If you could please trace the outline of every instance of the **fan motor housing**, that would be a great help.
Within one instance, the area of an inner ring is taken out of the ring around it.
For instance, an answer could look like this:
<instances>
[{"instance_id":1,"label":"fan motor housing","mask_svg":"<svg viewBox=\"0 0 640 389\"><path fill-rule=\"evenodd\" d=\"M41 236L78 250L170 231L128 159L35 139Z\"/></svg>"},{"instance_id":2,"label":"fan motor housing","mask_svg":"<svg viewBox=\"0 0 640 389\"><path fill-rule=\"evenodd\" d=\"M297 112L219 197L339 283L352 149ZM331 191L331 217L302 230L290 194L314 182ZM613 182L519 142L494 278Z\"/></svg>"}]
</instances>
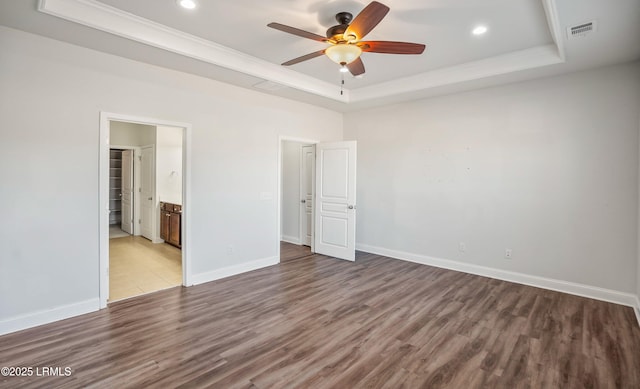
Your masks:
<instances>
[{"instance_id":1,"label":"fan motor housing","mask_svg":"<svg viewBox=\"0 0 640 389\"><path fill-rule=\"evenodd\" d=\"M353 18L352 14L348 12L341 12L336 14L335 19L339 24L331 27L327 30L326 35L328 39L334 39L338 41L342 41L342 36L348 27Z\"/></svg>"}]
</instances>

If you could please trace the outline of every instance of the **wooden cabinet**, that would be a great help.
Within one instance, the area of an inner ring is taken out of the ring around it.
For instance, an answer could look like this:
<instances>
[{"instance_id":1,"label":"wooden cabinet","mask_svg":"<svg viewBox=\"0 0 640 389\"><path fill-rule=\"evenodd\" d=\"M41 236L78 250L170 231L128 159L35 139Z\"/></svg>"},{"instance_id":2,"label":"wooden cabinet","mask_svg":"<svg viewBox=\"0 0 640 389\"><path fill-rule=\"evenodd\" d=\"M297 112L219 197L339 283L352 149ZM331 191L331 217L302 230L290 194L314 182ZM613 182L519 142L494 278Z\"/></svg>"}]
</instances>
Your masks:
<instances>
[{"instance_id":1,"label":"wooden cabinet","mask_svg":"<svg viewBox=\"0 0 640 389\"><path fill-rule=\"evenodd\" d=\"M160 236L165 242L175 246L181 249L181 205L162 202L160 204Z\"/></svg>"}]
</instances>

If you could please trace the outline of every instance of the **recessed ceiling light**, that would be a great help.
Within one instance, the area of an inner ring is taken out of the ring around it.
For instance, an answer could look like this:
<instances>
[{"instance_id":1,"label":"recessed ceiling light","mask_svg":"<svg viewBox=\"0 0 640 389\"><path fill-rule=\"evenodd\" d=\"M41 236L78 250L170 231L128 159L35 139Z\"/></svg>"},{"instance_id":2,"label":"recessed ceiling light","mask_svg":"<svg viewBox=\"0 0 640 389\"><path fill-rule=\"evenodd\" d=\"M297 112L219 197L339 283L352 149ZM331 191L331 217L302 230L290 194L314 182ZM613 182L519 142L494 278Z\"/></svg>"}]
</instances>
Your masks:
<instances>
[{"instance_id":1,"label":"recessed ceiling light","mask_svg":"<svg viewBox=\"0 0 640 389\"><path fill-rule=\"evenodd\" d=\"M196 0L177 0L178 5L186 9L195 9L197 5L198 4L194 1Z\"/></svg>"},{"instance_id":2,"label":"recessed ceiling light","mask_svg":"<svg viewBox=\"0 0 640 389\"><path fill-rule=\"evenodd\" d=\"M473 35L475 35L477 36L485 34L488 30L489 29L485 26L480 25L480 26L475 27L472 31Z\"/></svg>"}]
</instances>

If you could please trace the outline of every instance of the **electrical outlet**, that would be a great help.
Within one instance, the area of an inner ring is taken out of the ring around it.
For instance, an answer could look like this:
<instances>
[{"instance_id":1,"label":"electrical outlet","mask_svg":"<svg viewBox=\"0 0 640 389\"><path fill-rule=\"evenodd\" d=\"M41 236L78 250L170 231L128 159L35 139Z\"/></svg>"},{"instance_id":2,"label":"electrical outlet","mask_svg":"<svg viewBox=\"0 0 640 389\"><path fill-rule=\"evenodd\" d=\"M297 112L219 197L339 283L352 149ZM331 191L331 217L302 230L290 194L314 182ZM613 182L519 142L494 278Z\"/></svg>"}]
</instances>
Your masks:
<instances>
[{"instance_id":1,"label":"electrical outlet","mask_svg":"<svg viewBox=\"0 0 640 389\"><path fill-rule=\"evenodd\" d=\"M512 254L512 249L507 248L506 250L505 248L505 258L508 259L512 259L513 252Z\"/></svg>"},{"instance_id":2,"label":"electrical outlet","mask_svg":"<svg viewBox=\"0 0 640 389\"><path fill-rule=\"evenodd\" d=\"M466 252L466 244L464 242L460 242L458 246L458 250L463 253Z\"/></svg>"}]
</instances>

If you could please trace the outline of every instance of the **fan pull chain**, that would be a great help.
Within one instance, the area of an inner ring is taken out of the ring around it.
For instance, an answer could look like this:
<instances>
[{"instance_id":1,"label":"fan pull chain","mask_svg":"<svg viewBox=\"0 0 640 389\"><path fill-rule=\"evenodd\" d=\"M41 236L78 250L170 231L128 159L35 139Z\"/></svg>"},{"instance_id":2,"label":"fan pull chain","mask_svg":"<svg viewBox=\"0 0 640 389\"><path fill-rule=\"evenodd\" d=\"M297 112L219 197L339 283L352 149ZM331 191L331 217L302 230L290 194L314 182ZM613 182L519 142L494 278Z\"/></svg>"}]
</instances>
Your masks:
<instances>
[{"instance_id":1,"label":"fan pull chain","mask_svg":"<svg viewBox=\"0 0 640 389\"><path fill-rule=\"evenodd\" d=\"M344 78L344 73L342 73L341 76L341 84L340 95L342 96L343 94L345 81Z\"/></svg>"}]
</instances>

